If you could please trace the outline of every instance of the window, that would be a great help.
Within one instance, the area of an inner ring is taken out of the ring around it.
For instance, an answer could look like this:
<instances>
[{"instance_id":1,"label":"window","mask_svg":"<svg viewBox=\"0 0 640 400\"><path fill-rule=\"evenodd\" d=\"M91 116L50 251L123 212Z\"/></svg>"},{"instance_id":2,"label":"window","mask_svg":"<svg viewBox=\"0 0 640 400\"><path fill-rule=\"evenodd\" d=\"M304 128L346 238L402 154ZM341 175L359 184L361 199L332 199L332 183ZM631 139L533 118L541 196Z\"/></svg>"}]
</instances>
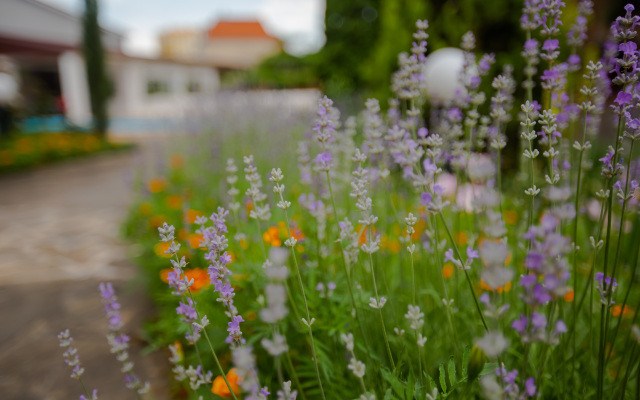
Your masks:
<instances>
[{"instance_id":1,"label":"window","mask_svg":"<svg viewBox=\"0 0 640 400\"><path fill-rule=\"evenodd\" d=\"M187 92L192 93L197 93L201 92L201 86L199 82L193 81L191 81L187 83Z\"/></svg>"},{"instance_id":2,"label":"window","mask_svg":"<svg viewBox=\"0 0 640 400\"><path fill-rule=\"evenodd\" d=\"M147 94L151 95L153 94L164 93L168 93L169 91L169 86L167 82L159 80L149 80L147 83Z\"/></svg>"}]
</instances>

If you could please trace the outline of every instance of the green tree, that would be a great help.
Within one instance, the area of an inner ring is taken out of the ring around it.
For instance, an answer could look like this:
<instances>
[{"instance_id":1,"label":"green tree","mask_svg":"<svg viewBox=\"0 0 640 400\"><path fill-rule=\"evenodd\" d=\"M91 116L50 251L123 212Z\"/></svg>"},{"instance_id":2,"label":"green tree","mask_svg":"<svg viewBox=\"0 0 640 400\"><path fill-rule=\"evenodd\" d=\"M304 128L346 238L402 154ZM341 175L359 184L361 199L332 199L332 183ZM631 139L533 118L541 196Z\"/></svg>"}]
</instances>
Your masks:
<instances>
[{"instance_id":1,"label":"green tree","mask_svg":"<svg viewBox=\"0 0 640 400\"><path fill-rule=\"evenodd\" d=\"M102 42L101 31L98 20L98 5L97 0L85 0L83 48L89 87L91 107L94 119L94 128L97 135L102 139L106 137L108 122L107 103L109 96L110 88L106 73L105 60L105 54Z\"/></svg>"}]
</instances>

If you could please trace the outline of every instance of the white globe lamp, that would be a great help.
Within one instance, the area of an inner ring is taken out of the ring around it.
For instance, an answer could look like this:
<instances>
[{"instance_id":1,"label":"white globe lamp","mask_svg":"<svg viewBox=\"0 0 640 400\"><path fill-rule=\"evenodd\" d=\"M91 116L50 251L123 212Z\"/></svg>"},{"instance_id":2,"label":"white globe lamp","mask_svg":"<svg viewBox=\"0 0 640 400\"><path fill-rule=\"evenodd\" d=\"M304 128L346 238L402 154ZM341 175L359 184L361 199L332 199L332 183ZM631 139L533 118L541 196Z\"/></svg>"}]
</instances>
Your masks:
<instances>
[{"instance_id":1,"label":"white globe lamp","mask_svg":"<svg viewBox=\"0 0 640 400\"><path fill-rule=\"evenodd\" d=\"M428 98L434 103L443 104L450 103L456 96L457 92L465 95L466 92L460 80L460 76L463 69L464 59L464 52L456 48L442 48L428 55L425 61L423 69L424 83L424 89Z\"/></svg>"}]
</instances>

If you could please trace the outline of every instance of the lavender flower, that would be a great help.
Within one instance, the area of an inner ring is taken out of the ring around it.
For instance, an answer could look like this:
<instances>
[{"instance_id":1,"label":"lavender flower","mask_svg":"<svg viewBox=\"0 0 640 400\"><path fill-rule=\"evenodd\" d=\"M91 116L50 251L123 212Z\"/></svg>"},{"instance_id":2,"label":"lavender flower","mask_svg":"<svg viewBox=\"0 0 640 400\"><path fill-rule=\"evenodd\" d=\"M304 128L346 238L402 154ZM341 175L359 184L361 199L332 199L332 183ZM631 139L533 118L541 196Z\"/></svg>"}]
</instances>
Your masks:
<instances>
[{"instance_id":1,"label":"lavender flower","mask_svg":"<svg viewBox=\"0 0 640 400\"><path fill-rule=\"evenodd\" d=\"M261 191L262 185L262 181L260 176L258 173L254 163L253 155L245 156L243 160L246 165L244 171L246 180L249 182L250 186L246 193L250 197L254 204L254 208L250 213L250 218L263 221L268 221L271 217L269 204L265 203L264 202L267 196Z\"/></svg>"},{"instance_id":2,"label":"lavender flower","mask_svg":"<svg viewBox=\"0 0 640 400\"><path fill-rule=\"evenodd\" d=\"M84 368L81 367L78 353L76 348L72 347L71 344L73 340L68 329L59 334L58 337L61 347L66 349L63 355L64 361L68 366L72 368L71 378L77 379L81 379L81 377L84 372Z\"/></svg>"},{"instance_id":3,"label":"lavender flower","mask_svg":"<svg viewBox=\"0 0 640 400\"><path fill-rule=\"evenodd\" d=\"M597 283L596 288L597 289L601 299L601 303L607 306L611 306L616 303L612 299L610 302L608 301L609 295L609 290L611 293L615 292L616 288L618 285L616 279L608 276L605 277L602 272L597 272L594 279Z\"/></svg>"},{"instance_id":4,"label":"lavender flower","mask_svg":"<svg viewBox=\"0 0 640 400\"><path fill-rule=\"evenodd\" d=\"M283 385L282 390L278 391L277 394L277 400L296 400L297 396L297 391L295 390L291 391L291 381L288 381L283 383Z\"/></svg>"},{"instance_id":5,"label":"lavender flower","mask_svg":"<svg viewBox=\"0 0 640 400\"><path fill-rule=\"evenodd\" d=\"M129 359L128 348L129 337L119 332L123 326L123 322L119 311L121 307L117 300L112 284L108 283L100 283L99 288L109 323L109 329L110 333L106 336L112 353L116 354L116 358L123 364L121 371L125 374L125 386L130 389L135 391L139 394L144 394L149 392L150 386L148 382L142 383L139 379L133 372L133 362Z\"/></svg>"}]
</instances>

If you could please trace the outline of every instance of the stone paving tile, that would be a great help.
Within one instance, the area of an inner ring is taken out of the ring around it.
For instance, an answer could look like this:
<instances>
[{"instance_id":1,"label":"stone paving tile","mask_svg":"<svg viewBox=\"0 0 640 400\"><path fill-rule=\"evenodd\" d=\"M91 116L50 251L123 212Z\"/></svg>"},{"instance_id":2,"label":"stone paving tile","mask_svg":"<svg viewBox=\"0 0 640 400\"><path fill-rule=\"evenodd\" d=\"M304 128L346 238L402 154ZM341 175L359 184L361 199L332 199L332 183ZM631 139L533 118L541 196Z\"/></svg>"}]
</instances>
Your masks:
<instances>
[{"instance_id":1,"label":"stone paving tile","mask_svg":"<svg viewBox=\"0 0 640 400\"><path fill-rule=\"evenodd\" d=\"M142 322L154 312L140 285L135 284L136 268L127 259L127 247L118 237L119 228L132 196L129 184L137 160L159 152L150 152L148 142L142 140L140 150L71 161L30 171L0 177L0 302L0 398L4 400L57 400L77 398L82 393L79 383L69 377L69 372L63 363L56 335L68 327L75 338L85 370L87 385L99 389L100 399L136 399L135 395L124 387L118 363L110 353L105 337L106 323L97 286L100 281L113 280L123 305L126 333L132 337L132 354L140 378L152 381L156 400L166 399L169 372L165 354L159 351L143 357L139 355L145 344L140 337Z\"/></svg>"}]
</instances>

